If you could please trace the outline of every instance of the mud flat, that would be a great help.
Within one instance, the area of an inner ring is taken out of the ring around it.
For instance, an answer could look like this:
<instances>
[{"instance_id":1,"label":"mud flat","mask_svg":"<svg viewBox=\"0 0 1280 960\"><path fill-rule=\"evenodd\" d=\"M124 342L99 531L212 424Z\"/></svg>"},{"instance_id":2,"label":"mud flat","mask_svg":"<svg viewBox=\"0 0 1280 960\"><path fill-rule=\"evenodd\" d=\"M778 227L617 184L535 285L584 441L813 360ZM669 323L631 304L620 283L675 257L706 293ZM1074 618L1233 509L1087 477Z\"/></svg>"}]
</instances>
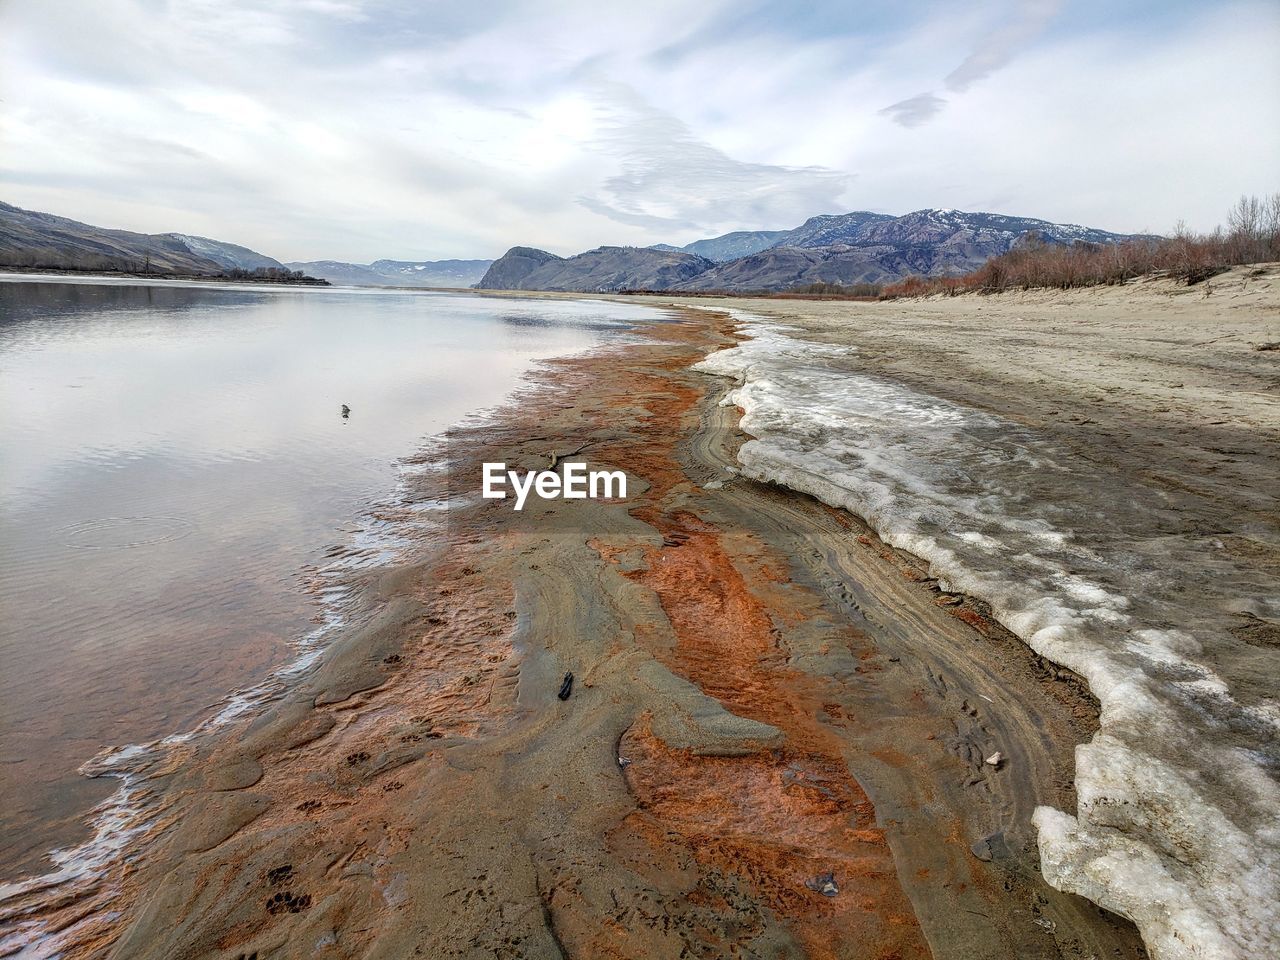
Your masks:
<instances>
[{"instance_id":1,"label":"mud flat","mask_svg":"<svg viewBox=\"0 0 1280 960\"><path fill-rule=\"evenodd\" d=\"M1099 704L1080 675L1048 660L999 622L996 612L850 512L751 475L750 438L728 396L747 384L692 368L712 351L735 347L745 318L690 308L678 323L645 328L645 342L554 363L515 405L423 454L403 510L448 501L447 520L422 539L413 562L352 575L351 627L304 673L243 720L130 760L131 804L111 830L132 832L124 854L106 860L92 883L31 889L3 903L5 943L69 957L954 957L1144 957L1135 926L1044 880L1034 818L1037 808L1076 814L1077 747L1099 736ZM588 466L628 472L626 501L531 501L522 513L478 497L481 461L534 468L576 448ZM865 331L840 329L839 306L808 320L814 338L894 341L874 313ZM567 700L556 696L568 671L575 677Z\"/></svg>"}]
</instances>

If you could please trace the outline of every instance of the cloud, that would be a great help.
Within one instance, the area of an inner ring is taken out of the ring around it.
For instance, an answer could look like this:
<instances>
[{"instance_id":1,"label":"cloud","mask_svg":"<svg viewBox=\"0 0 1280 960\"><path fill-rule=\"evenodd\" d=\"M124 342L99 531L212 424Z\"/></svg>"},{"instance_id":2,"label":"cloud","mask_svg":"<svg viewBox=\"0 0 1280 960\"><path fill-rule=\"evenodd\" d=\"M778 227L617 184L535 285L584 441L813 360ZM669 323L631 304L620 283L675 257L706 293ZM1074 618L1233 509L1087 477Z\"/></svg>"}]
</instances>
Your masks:
<instances>
[{"instance_id":1,"label":"cloud","mask_svg":"<svg viewBox=\"0 0 1280 960\"><path fill-rule=\"evenodd\" d=\"M1060 10L1062 0L1019 0L1014 15L999 27L983 34L969 54L943 81L947 89L955 93L962 93L1008 64L1043 32ZM922 126L940 113L947 101L929 91L890 105L879 111L901 126L911 128Z\"/></svg>"},{"instance_id":2,"label":"cloud","mask_svg":"<svg viewBox=\"0 0 1280 960\"><path fill-rule=\"evenodd\" d=\"M600 83L598 97L605 120L594 145L620 162L621 171L606 178L595 193L577 198L582 207L621 223L670 231L715 232L761 224L799 222L818 210L836 209L837 199L852 179L846 172L819 167L796 167L740 161L695 136L683 121L646 103L636 92L618 84Z\"/></svg>"},{"instance_id":3,"label":"cloud","mask_svg":"<svg viewBox=\"0 0 1280 960\"><path fill-rule=\"evenodd\" d=\"M922 125L938 114L946 104L946 100L931 93L924 93L898 102L880 110L880 114L889 116L894 122L904 127L911 128Z\"/></svg>"},{"instance_id":4,"label":"cloud","mask_svg":"<svg viewBox=\"0 0 1280 960\"><path fill-rule=\"evenodd\" d=\"M520 242L567 254L603 244L683 243L724 230L788 228L815 214L862 208L895 213L930 206L999 210L1122 230L1165 229L1182 216L1196 228L1211 228L1238 193L1273 191L1280 162L1280 108L1271 93L1280 83L1280 9L1273 0L1230 0L1213 8L1152 0L1139 12L1092 0L1084 6L1002 0L1003 20L992 25L990 8L936 3L884 4L854 16L848 4L670 0L602 5L596 0L496 0L487 4L420 3L403 0L102 0L89 4L0 0L0 200L100 224L148 232L180 231L241 243L283 260L487 257Z\"/></svg>"},{"instance_id":5,"label":"cloud","mask_svg":"<svg viewBox=\"0 0 1280 960\"><path fill-rule=\"evenodd\" d=\"M962 92L1007 64L1028 44L1041 34L1061 8L1061 0L1022 0L1017 16L983 38L961 64L943 80L949 90Z\"/></svg>"}]
</instances>

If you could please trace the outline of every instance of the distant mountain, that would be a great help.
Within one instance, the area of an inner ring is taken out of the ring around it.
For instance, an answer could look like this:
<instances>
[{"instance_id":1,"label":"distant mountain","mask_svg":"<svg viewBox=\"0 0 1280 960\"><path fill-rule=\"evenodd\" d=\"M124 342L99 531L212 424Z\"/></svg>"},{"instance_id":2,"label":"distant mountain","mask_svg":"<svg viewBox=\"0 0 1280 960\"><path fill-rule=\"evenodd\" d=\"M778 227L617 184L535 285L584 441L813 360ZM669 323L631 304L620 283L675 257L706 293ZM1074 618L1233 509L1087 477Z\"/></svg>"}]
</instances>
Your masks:
<instances>
[{"instance_id":1,"label":"distant mountain","mask_svg":"<svg viewBox=\"0 0 1280 960\"><path fill-rule=\"evenodd\" d=\"M698 255L717 262L726 262L774 247L826 246L831 244L851 242L857 228L866 223L881 220L893 220L891 216L866 212L858 212L842 215L822 215L814 217L801 226L792 230L736 231L716 237L699 240L680 247L663 244L654 245L654 249L678 250Z\"/></svg>"},{"instance_id":2,"label":"distant mountain","mask_svg":"<svg viewBox=\"0 0 1280 960\"><path fill-rule=\"evenodd\" d=\"M711 268L714 264L708 259L681 252L646 248L605 246L568 258L562 258L534 248L514 247L492 265L476 287L480 289L505 289L598 292L638 289L671 289Z\"/></svg>"},{"instance_id":3,"label":"distant mountain","mask_svg":"<svg viewBox=\"0 0 1280 960\"><path fill-rule=\"evenodd\" d=\"M597 291L608 289L643 289L685 291L776 291L820 282L842 284L895 282L909 275L959 275L972 271L1035 234L1049 243L1114 243L1136 238L1077 225L995 214L929 208L898 217L864 211L814 217L790 231L738 232L695 242L679 249L663 244L644 249L608 247L566 259L527 248L515 248L494 267L513 257L497 278L492 268L480 285L498 288ZM517 251L532 252L566 266L552 267L540 262L520 271L514 268ZM663 271L632 268L638 253L651 258L685 256L684 260L668 261Z\"/></svg>"},{"instance_id":4,"label":"distant mountain","mask_svg":"<svg viewBox=\"0 0 1280 960\"><path fill-rule=\"evenodd\" d=\"M469 288L481 279L493 261L483 260L402 261L383 259L364 265L335 261L290 262L287 266L327 280L332 283L348 285L458 288Z\"/></svg>"},{"instance_id":5,"label":"distant mountain","mask_svg":"<svg viewBox=\"0 0 1280 960\"><path fill-rule=\"evenodd\" d=\"M718 262L727 261L752 254L778 244L791 231L736 231L714 238L705 239L693 242L679 249Z\"/></svg>"},{"instance_id":6,"label":"distant mountain","mask_svg":"<svg viewBox=\"0 0 1280 960\"><path fill-rule=\"evenodd\" d=\"M771 246L805 247L809 248L858 243L864 240L863 230L897 219L889 215L872 213L867 211L857 211L839 215L821 215L813 217L797 228L782 232Z\"/></svg>"},{"instance_id":7,"label":"distant mountain","mask_svg":"<svg viewBox=\"0 0 1280 960\"><path fill-rule=\"evenodd\" d=\"M1060 224L1038 219L983 213L971 213L948 209L926 209L895 218L862 213L833 218L837 222L807 231L809 236L793 236L810 228L812 220L788 237L786 243L793 246L812 247L845 244L855 245L888 244L899 246L942 245L982 248L1001 248L999 252L1006 252L1016 240L1033 232L1050 242L1063 243L1084 242L1105 244L1126 240L1129 236L1071 224Z\"/></svg>"},{"instance_id":8,"label":"distant mountain","mask_svg":"<svg viewBox=\"0 0 1280 960\"><path fill-rule=\"evenodd\" d=\"M492 260L450 260L412 262L408 261L378 260L369 265L371 269L388 280L404 281L395 285L469 288L480 280L493 262Z\"/></svg>"},{"instance_id":9,"label":"distant mountain","mask_svg":"<svg viewBox=\"0 0 1280 960\"><path fill-rule=\"evenodd\" d=\"M386 279L366 266L337 261L321 260L302 262L288 262L284 265L291 270L300 270L309 275L323 279L333 284L364 286L382 286L387 285Z\"/></svg>"}]
</instances>

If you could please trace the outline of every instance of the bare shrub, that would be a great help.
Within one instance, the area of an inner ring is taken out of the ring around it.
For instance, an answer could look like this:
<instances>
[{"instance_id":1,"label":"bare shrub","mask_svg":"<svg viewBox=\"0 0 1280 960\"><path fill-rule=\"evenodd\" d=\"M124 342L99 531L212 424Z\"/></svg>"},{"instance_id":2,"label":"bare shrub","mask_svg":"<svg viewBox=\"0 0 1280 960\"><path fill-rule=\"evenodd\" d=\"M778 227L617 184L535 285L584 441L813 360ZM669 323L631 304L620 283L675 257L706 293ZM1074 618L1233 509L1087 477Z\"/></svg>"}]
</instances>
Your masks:
<instances>
[{"instance_id":1,"label":"bare shrub","mask_svg":"<svg viewBox=\"0 0 1280 960\"><path fill-rule=\"evenodd\" d=\"M791 294L811 296L827 296L841 298L871 298L878 297L882 291L881 285L867 282L861 282L850 284L845 284L830 282L817 282L788 288L784 292Z\"/></svg>"}]
</instances>

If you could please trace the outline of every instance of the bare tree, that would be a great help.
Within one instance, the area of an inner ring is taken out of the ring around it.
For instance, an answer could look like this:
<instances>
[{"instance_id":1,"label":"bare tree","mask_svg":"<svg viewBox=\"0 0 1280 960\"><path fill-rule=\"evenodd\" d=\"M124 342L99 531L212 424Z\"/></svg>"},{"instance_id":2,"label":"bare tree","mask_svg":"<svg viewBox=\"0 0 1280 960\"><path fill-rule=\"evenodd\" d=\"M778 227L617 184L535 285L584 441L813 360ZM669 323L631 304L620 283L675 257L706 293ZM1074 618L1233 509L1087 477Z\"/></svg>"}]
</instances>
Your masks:
<instances>
[{"instance_id":1,"label":"bare tree","mask_svg":"<svg viewBox=\"0 0 1280 960\"><path fill-rule=\"evenodd\" d=\"M1253 238L1259 236L1264 214L1264 201L1255 196L1247 195L1242 195L1228 213L1227 222L1229 232L1249 238Z\"/></svg>"}]
</instances>

